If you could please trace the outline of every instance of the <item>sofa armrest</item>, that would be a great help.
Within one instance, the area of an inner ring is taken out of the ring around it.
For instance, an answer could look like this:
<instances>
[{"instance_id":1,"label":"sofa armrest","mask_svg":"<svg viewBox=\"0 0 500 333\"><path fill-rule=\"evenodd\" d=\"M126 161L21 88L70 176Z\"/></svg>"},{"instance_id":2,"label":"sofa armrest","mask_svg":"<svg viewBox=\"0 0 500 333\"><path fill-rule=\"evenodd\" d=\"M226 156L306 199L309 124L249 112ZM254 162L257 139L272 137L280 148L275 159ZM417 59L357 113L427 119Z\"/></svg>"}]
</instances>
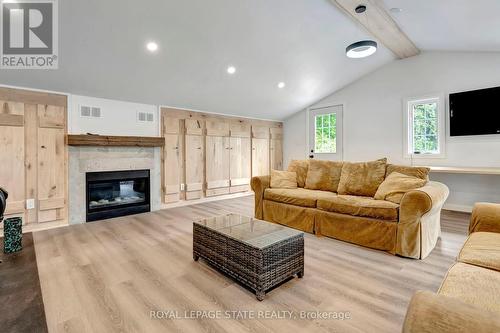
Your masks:
<instances>
[{"instance_id":1,"label":"sofa armrest","mask_svg":"<svg viewBox=\"0 0 500 333\"><path fill-rule=\"evenodd\" d=\"M396 249L396 254L413 258L422 259L426 257L434 247L440 234L440 212L449 194L449 190L447 186L438 182L430 181L423 187L407 192L403 197L400 204L399 219Z\"/></svg>"},{"instance_id":2,"label":"sofa armrest","mask_svg":"<svg viewBox=\"0 0 500 333\"><path fill-rule=\"evenodd\" d=\"M424 215L435 209L441 209L449 194L449 190L447 186L441 183L433 181L429 181L424 187L409 191L403 196L400 209L403 209L405 214L409 213L415 217Z\"/></svg>"},{"instance_id":3,"label":"sofa armrest","mask_svg":"<svg viewBox=\"0 0 500 333\"><path fill-rule=\"evenodd\" d=\"M476 203L474 206L471 217L469 228L469 234L476 232L491 232L500 233L500 204L488 203Z\"/></svg>"},{"instance_id":4,"label":"sofa armrest","mask_svg":"<svg viewBox=\"0 0 500 333\"><path fill-rule=\"evenodd\" d=\"M263 219L263 207L264 193L265 189L270 188L270 176L259 176L251 178L251 188L255 194L255 218L259 219Z\"/></svg>"},{"instance_id":5,"label":"sofa armrest","mask_svg":"<svg viewBox=\"0 0 500 333\"><path fill-rule=\"evenodd\" d=\"M486 311L476 306L464 303L457 299L448 296L438 295L425 291L419 291L413 297L408 308L405 319L402 332L407 333L448 333L471 332L479 333L500 332L500 320L496 313Z\"/></svg>"}]
</instances>

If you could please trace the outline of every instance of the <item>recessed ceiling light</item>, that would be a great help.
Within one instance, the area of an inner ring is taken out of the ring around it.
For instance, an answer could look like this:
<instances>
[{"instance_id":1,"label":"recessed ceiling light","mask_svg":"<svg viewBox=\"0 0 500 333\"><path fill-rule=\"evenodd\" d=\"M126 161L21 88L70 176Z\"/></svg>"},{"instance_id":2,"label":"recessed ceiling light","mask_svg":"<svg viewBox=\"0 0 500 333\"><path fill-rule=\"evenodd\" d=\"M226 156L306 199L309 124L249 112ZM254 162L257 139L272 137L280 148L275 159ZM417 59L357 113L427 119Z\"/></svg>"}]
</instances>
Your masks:
<instances>
[{"instance_id":1,"label":"recessed ceiling light","mask_svg":"<svg viewBox=\"0 0 500 333\"><path fill-rule=\"evenodd\" d=\"M278 84L278 88L282 89L283 88L286 86L284 82L279 82Z\"/></svg>"},{"instance_id":2,"label":"recessed ceiling light","mask_svg":"<svg viewBox=\"0 0 500 333\"><path fill-rule=\"evenodd\" d=\"M232 74L234 74L236 72L236 68L233 66L229 66L227 69L227 73Z\"/></svg>"},{"instance_id":3,"label":"recessed ceiling light","mask_svg":"<svg viewBox=\"0 0 500 333\"><path fill-rule=\"evenodd\" d=\"M158 49L158 44L155 42L148 42L146 45L147 50L151 52L156 52Z\"/></svg>"},{"instance_id":4,"label":"recessed ceiling light","mask_svg":"<svg viewBox=\"0 0 500 333\"><path fill-rule=\"evenodd\" d=\"M346 53L347 57L352 58L364 58L369 56L375 53L377 49L377 44L375 41L369 40L365 40L357 42L356 42L350 45L346 48Z\"/></svg>"},{"instance_id":5,"label":"recessed ceiling light","mask_svg":"<svg viewBox=\"0 0 500 333\"><path fill-rule=\"evenodd\" d=\"M390 12L395 13L401 13L403 10L401 8L393 7L394 8L390 8Z\"/></svg>"}]
</instances>

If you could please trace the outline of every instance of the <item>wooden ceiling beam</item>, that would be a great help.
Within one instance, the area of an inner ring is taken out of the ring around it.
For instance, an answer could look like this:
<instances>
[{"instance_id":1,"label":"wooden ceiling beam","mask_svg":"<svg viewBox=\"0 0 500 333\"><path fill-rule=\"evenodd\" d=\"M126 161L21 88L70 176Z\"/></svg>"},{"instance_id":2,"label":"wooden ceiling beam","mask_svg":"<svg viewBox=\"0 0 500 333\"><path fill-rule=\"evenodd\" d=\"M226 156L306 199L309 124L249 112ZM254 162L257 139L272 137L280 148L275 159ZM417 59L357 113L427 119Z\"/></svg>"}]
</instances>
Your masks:
<instances>
[{"instance_id":1,"label":"wooden ceiling beam","mask_svg":"<svg viewBox=\"0 0 500 333\"><path fill-rule=\"evenodd\" d=\"M404 32L400 28L384 7L383 3L379 0L329 0L350 17L360 24L380 42L393 52L400 59L411 57L420 53L420 51ZM360 14L355 12L355 8L360 5L365 5L367 8L365 12Z\"/></svg>"}]
</instances>

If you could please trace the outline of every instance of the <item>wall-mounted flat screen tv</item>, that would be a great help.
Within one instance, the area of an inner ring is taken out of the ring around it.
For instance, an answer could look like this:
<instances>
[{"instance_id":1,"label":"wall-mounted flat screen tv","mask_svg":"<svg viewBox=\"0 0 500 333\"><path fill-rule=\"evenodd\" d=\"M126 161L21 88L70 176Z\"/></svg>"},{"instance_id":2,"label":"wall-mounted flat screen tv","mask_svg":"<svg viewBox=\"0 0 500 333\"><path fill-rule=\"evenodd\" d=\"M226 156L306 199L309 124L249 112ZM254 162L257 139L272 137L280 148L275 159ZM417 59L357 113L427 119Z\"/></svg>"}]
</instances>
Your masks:
<instances>
[{"instance_id":1,"label":"wall-mounted flat screen tv","mask_svg":"<svg viewBox=\"0 0 500 333\"><path fill-rule=\"evenodd\" d=\"M449 94L450 112L450 136L456 136L485 135L490 134L500 134L500 87Z\"/></svg>"}]
</instances>

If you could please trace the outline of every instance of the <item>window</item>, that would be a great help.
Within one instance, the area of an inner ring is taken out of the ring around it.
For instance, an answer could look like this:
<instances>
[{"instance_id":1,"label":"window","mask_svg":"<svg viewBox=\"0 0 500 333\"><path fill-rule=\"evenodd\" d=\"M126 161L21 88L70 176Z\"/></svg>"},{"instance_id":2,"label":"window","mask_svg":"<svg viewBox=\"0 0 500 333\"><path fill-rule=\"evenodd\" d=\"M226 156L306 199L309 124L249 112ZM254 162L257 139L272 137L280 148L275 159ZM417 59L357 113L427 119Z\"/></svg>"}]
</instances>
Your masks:
<instances>
[{"instance_id":1,"label":"window","mask_svg":"<svg viewBox=\"0 0 500 333\"><path fill-rule=\"evenodd\" d=\"M439 97L430 98L415 100L409 100L407 103L407 145L407 154L413 156L423 155L426 157L437 157L444 156L444 112L442 111L443 99Z\"/></svg>"},{"instance_id":2,"label":"window","mask_svg":"<svg viewBox=\"0 0 500 333\"><path fill-rule=\"evenodd\" d=\"M315 153L336 153L337 147L337 139L336 134L337 120L335 112L328 114L320 114L315 116L315 147L314 149Z\"/></svg>"}]
</instances>

